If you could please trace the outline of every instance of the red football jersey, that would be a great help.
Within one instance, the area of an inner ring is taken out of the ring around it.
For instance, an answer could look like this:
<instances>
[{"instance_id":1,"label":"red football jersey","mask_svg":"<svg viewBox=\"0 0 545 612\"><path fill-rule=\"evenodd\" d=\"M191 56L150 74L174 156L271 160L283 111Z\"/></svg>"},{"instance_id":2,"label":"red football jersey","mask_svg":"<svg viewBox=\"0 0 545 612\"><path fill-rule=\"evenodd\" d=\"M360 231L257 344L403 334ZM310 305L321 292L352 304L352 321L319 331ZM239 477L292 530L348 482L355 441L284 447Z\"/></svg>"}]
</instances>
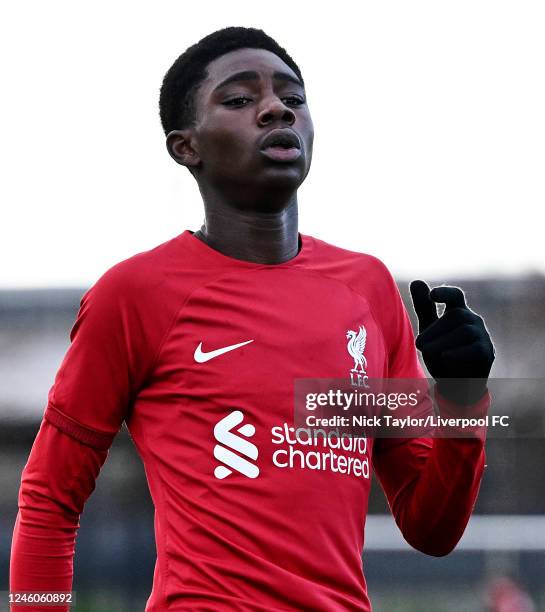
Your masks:
<instances>
[{"instance_id":1,"label":"red football jersey","mask_svg":"<svg viewBox=\"0 0 545 612\"><path fill-rule=\"evenodd\" d=\"M75 536L79 516L112 441L124 420L142 459L155 509L156 563L153 586L145 611L370 610L362 566L365 522L372 467L377 473L399 526L410 543L431 554L444 554L456 544L467 522L476 497L484 462L482 439L362 439L344 448L312 448L293 431L295 378L347 378L355 363L347 348L347 330L365 329L366 372L369 377L416 378L425 376L417 358L412 327L393 278L381 261L372 256L342 249L301 234L299 254L284 264L264 265L230 258L209 247L187 230L174 239L113 266L83 297L68 351L52 387L42 424L23 474L12 552L11 590L70 590ZM416 408L419 415L433 410L428 396ZM48 543L38 537L45 522L52 537Z\"/></svg>"}]
</instances>

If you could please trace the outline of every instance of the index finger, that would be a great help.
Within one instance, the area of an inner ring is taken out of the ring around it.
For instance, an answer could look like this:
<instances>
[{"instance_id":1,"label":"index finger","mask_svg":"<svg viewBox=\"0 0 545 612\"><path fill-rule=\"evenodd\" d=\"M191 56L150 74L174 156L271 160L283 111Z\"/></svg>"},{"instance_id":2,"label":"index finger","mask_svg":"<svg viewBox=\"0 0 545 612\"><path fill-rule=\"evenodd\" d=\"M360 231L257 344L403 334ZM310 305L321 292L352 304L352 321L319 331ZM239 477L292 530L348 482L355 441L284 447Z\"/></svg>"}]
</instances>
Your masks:
<instances>
[{"instance_id":1,"label":"index finger","mask_svg":"<svg viewBox=\"0 0 545 612\"><path fill-rule=\"evenodd\" d=\"M418 320L419 333L421 333L438 319L436 305L430 298L430 289L426 282L421 280L415 280L411 282L409 287L415 312L417 316Z\"/></svg>"}]
</instances>

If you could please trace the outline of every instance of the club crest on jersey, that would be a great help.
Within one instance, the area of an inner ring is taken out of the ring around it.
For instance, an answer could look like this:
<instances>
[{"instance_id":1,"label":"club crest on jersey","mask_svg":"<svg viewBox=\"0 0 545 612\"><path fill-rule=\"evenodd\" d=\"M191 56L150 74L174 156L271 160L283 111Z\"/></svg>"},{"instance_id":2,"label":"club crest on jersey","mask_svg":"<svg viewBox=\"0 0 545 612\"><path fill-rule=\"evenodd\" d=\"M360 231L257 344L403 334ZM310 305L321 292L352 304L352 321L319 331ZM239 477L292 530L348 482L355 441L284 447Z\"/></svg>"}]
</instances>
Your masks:
<instances>
[{"instance_id":1,"label":"club crest on jersey","mask_svg":"<svg viewBox=\"0 0 545 612\"><path fill-rule=\"evenodd\" d=\"M221 480L236 471L249 478L256 478L259 474L259 468L253 463L244 458L245 457L254 461L258 458L258 448L247 439L255 434L255 427L248 423L239 427L244 419L243 412L235 410L221 420L214 426L214 437L218 443L214 448L214 457L223 464L216 467L214 471L215 477ZM243 438L236 434L242 434Z\"/></svg>"},{"instance_id":2,"label":"club crest on jersey","mask_svg":"<svg viewBox=\"0 0 545 612\"><path fill-rule=\"evenodd\" d=\"M367 366L367 361L364 354L367 336L367 332L363 324L359 326L359 331L348 330L345 337L348 339L347 348L349 354L354 360L354 366L350 371L351 385L358 387L370 387L367 383L368 377L366 372Z\"/></svg>"}]
</instances>

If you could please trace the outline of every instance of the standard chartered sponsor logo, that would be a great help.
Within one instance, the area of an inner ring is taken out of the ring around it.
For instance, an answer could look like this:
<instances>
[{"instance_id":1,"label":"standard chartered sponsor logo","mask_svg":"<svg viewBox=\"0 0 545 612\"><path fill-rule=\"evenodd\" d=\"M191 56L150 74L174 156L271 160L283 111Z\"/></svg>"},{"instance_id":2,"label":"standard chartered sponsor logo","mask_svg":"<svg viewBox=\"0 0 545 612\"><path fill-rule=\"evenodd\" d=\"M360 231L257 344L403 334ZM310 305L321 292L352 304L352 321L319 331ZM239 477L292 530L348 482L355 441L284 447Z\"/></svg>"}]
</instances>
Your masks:
<instances>
[{"instance_id":1,"label":"standard chartered sponsor logo","mask_svg":"<svg viewBox=\"0 0 545 612\"><path fill-rule=\"evenodd\" d=\"M214 457L224 465L216 466L214 474L217 479L224 479L235 470L250 478L256 478L259 474L259 468L255 465L240 455L246 456L255 461L258 456L258 449L254 444L231 431L243 422L244 417L241 411L235 410L218 422L214 428L214 436L218 444L214 448ZM246 437L252 437L255 433L255 427L250 424L246 424L235 430ZM230 449L237 451L241 455L235 453Z\"/></svg>"},{"instance_id":2,"label":"standard chartered sponsor logo","mask_svg":"<svg viewBox=\"0 0 545 612\"><path fill-rule=\"evenodd\" d=\"M369 462L367 454L367 439L363 437L358 438L345 434L340 435L338 429L329 431L303 428L294 429L285 423L281 426L272 427L272 443L284 446L276 451L272 455L273 464L280 468L295 468L315 470L328 470L342 474L353 475L366 478L370 477ZM359 456L345 455L342 450ZM303 448L295 448L296 445Z\"/></svg>"},{"instance_id":3,"label":"standard chartered sponsor logo","mask_svg":"<svg viewBox=\"0 0 545 612\"><path fill-rule=\"evenodd\" d=\"M272 454L272 464L278 468L320 470L366 478L370 478L369 460L367 452L367 439L363 437L355 438L346 433L340 434L338 430L326 430L289 427L287 423L271 428L272 444L279 446ZM243 412L235 410L219 421L214 428L214 436L217 442L214 448L214 457L222 464L215 467L214 474L216 478L222 480L235 471L249 478L255 478L261 473L255 462L258 457L258 448L247 439L255 435L255 427L250 424L241 425L244 419Z\"/></svg>"}]
</instances>

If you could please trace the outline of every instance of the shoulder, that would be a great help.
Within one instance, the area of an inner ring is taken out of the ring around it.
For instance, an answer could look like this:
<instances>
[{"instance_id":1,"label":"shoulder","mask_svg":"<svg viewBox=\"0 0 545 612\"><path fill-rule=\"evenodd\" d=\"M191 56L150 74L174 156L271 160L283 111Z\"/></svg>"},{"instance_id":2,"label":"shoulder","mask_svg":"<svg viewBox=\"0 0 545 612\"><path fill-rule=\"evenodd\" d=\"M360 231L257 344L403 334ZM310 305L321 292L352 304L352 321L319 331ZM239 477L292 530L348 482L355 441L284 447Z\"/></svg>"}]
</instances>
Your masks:
<instances>
[{"instance_id":1,"label":"shoulder","mask_svg":"<svg viewBox=\"0 0 545 612\"><path fill-rule=\"evenodd\" d=\"M96 300L105 301L111 300L111 302L141 300L154 294L154 290L163 285L167 273L168 265L175 247L176 237L145 251L137 253L116 263L106 270L92 285L83 296L82 302L92 297Z\"/></svg>"},{"instance_id":2,"label":"shoulder","mask_svg":"<svg viewBox=\"0 0 545 612\"><path fill-rule=\"evenodd\" d=\"M161 284L166 274L172 255L176 248L177 236L146 251L137 253L113 265L98 279L97 284L107 285L113 288L117 287L127 291L136 291L145 290Z\"/></svg>"},{"instance_id":3,"label":"shoulder","mask_svg":"<svg viewBox=\"0 0 545 612\"><path fill-rule=\"evenodd\" d=\"M177 238L173 238L151 249L133 255L113 265L100 276L82 296L76 324L71 333L71 338L83 322L88 321L90 325L98 325L127 332L140 329L144 335L159 335L167 326L177 310L177 297L174 288L168 288L167 280L177 246Z\"/></svg>"},{"instance_id":4,"label":"shoulder","mask_svg":"<svg viewBox=\"0 0 545 612\"><path fill-rule=\"evenodd\" d=\"M179 283L169 283L170 271L175 265L180 266L175 254L180 247L174 238L151 249L131 256L115 264L105 271L91 287L82 296L76 321L70 332L71 341L85 329L85 337L90 342L95 342L100 339L132 336L131 345L143 346L142 353L148 347L153 350L169 327L179 307Z\"/></svg>"},{"instance_id":5,"label":"shoulder","mask_svg":"<svg viewBox=\"0 0 545 612\"><path fill-rule=\"evenodd\" d=\"M386 293L391 295L392 291L397 288L392 274L386 264L378 257L372 254L361 251L356 251L340 247L314 237L309 237L313 243L313 267L324 274L333 276L357 290L369 295Z\"/></svg>"}]
</instances>

